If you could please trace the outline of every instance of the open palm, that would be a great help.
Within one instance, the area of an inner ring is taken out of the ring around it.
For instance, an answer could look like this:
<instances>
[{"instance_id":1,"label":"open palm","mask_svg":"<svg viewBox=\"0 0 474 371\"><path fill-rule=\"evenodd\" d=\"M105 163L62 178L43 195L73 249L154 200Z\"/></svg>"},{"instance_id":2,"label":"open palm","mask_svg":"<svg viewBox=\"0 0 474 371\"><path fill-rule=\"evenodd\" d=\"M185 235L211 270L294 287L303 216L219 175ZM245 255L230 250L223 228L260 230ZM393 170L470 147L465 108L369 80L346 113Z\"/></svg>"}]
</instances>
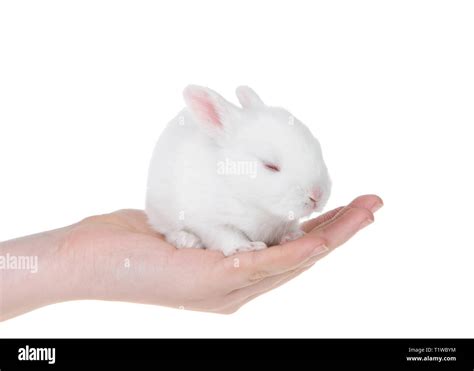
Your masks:
<instances>
[{"instance_id":1,"label":"open palm","mask_svg":"<svg viewBox=\"0 0 474 371\"><path fill-rule=\"evenodd\" d=\"M74 261L72 275L75 279L75 298L127 301L162 305L193 310L232 313L250 300L296 277L334 249L348 240L359 230L373 221L373 214L382 204L381 198L373 195L357 197L349 206L338 208L305 223L303 227L307 234L300 239L260 251L240 253L226 258L221 252L202 249L177 249L149 227L144 212L139 210L122 210L109 214L90 217L80 222L72 228L62 253Z\"/></svg>"}]
</instances>

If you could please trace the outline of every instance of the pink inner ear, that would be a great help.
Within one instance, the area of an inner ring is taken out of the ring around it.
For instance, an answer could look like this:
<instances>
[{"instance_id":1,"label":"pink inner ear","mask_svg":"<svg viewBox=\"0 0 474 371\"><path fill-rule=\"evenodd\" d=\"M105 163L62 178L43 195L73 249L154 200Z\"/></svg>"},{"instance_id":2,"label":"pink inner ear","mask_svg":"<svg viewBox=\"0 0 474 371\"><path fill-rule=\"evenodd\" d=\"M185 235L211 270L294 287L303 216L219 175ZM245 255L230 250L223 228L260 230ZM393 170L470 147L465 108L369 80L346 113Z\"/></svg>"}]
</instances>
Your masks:
<instances>
[{"instance_id":1,"label":"pink inner ear","mask_svg":"<svg viewBox=\"0 0 474 371\"><path fill-rule=\"evenodd\" d=\"M218 113L215 108L215 107L211 102L207 93L206 96L200 95L196 95L193 97L194 103L197 109L203 116L203 118L209 121L213 124L218 126L222 126Z\"/></svg>"}]
</instances>

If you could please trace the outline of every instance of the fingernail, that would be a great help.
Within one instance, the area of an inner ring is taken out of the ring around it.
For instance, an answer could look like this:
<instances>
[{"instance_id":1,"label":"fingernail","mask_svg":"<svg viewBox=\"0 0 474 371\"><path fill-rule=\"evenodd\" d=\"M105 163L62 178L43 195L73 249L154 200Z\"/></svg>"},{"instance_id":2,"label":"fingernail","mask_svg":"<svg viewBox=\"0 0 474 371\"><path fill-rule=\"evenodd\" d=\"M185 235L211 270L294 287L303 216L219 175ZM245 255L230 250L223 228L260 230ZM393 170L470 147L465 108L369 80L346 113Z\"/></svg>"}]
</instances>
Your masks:
<instances>
[{"instance_id":1,"label":"fingernail","mask_svg":"<svg viewBox=\"0 0 474 371\"><path fill-rule=\"evenodd\" d=\"M373 214L374 213L382 207L383 207L383 203L379 202L378 202L372 206L370 210Z\"/></svg>"},{"instance_id":2,"label":"fingernail","mask_svg":"<svg viewBox=\"0 0 474 371\"><path fill-rule=\"evenodd\" d=\"M314 257L325 253L329 251L329 249L326 245L322 244L324 245L320 245L315 248L314 249L312 252L311 257Z\"/></svg>"},{"instance_id":3,"label":"fingernail","mask_svg":"<svg viewBox=\"0 0 474 371\"><path fill-rule=\"evenodd\" d=\"M364 228L371 224L374 221L371 219L367 219L361 223L359 229L359 230Z\"/></svg>"}]
</instances>

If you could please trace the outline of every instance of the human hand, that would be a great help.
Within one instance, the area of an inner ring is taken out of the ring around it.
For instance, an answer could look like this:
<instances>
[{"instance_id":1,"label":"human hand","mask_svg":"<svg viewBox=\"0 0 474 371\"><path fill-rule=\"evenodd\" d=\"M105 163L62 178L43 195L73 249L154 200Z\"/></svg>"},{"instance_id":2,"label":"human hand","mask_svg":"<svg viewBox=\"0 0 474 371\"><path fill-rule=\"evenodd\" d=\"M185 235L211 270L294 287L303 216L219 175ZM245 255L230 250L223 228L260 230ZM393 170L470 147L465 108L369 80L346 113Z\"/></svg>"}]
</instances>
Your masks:
<instances>
[{"instance_id":1,"label":"human hand","mask_svg":"<svg viewBox=\"0 0 474 371\"><path fill-rule=\"evenodd\" d=\"M154 304L186 309L224 313L232 313L252 299L287 282L309 268L317 261L348 240L358 231L373 221L373 212L383 205L379 196L367 195L357 198L347 206L333 210L305 223L303 229L308 233L300 239L260 251L240 253L226 258L221 252L201 249L176 249L148 226L145 214L138 210L123 210L108 214L88 218L72 228L62 253L66 258L76 278L74 298L112 300Z\"/></svg>"},{"instance_id":2,"label":"human hand","mask_svg":"<svg viewBox=\"0 0 474 371\"><path fill-rule=\"evenodd\" d=\"M1 293L0 308L0 320L4 320L45 305L70 300L86 299L111 300L153 304L195 310L222 313L232 313L252 299L293 279L347 240L373 220L373 212L383 205L379 196L368 195L357 198L347 206L335 209L305 223L302 228L308 233L300 239L259 251L240 253L226 258L221 252L201 249L177 249L168 243L148 226L144 212L137 210L123 210L104 215L90 217L76 224L59 229L0 243L1 255L24 256L34 256L38 258L38 271L34 273L18 270L0 270Z\"/></svg>"}]
</instances>

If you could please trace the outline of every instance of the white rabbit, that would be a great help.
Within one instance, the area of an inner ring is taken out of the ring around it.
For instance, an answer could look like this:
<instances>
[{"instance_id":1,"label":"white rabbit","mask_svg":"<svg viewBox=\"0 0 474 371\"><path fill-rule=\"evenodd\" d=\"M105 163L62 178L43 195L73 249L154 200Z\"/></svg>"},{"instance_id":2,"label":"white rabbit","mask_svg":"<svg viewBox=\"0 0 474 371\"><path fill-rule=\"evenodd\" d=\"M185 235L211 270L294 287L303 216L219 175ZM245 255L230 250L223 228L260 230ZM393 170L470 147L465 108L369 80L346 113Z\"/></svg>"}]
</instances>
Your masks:
<instances>
[{"instance_id":1,"label":"white rabbit","mask_svg":"<svg viewBox=\"0 0 474 371\"><path fill-rule=\"evenodd\" d=\"M243 86L237 88L236 93L243 108L235 106L213 91L204 87L190 85L183 91L186 107L168 125L160 137L153 154L149 170L146 210L152 228L165 236L166 240L178 248L205 248L222 251L226 256L242 251L258 250L301 237L303 233L299 228L299 219L323 208L329 196L331 184L319 143L307 127L282 108L266 106L251 88Z\"/></svg>"}]
</instances>

